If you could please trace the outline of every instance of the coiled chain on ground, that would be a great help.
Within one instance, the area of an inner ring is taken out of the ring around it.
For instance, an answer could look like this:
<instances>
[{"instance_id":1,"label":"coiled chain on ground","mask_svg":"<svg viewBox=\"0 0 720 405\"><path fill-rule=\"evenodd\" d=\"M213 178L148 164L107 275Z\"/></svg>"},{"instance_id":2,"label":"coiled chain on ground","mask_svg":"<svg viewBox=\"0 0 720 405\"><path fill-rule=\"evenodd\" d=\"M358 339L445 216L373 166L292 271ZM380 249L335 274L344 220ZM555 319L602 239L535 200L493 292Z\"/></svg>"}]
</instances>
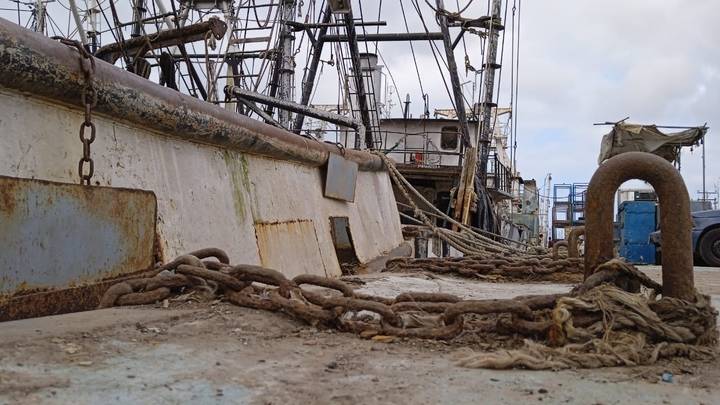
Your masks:
<instances>
[{"instance_id":1,"label":"coiled chain on ground","mask_svg":"<svg viewBox=\"0 0 720 405\"><path fill-rule=\"evenodd\" d=\"M137 278L123 281L110 287L101 300L100 307L147 304L157 302L190 289L208 289L232 303L243 307L282 312L314 326L358 333L365 337L377 335L432 339L452 339L464 332L538 338L547 342L549 347L562 345L580 336L600 338L614 327L643 332L675 342L692 343L715 339L713 310L709 305L694 309L693 316L679 318L673 312L680 306L686 311L697 304L668 299L653 301L632 292L639 290L641 285L653 291L661 292L661 286L630 265L615 259L601 266L596 273L565 294L519 296L512 299L464 299L447 293L405 292L391 298L359 293L349 283L336 279L306 274L289 279L278 271L254 265L230 265L227 255L222 250L209 248L184 255ZM509 275L516 280L568 270L569 274L582 274L582 269L577 261L566 259L556 261L549 258L528 259L466 257L453 259L398 259L390 261L388 270L455 272L462 275ZM617 324L608 326L606 308L620 308L613 315ZM625 307L637 304L639 309L635 312ZM660 327L649 325L653 320L660 322Z\"/></svg>"}]
</instances>

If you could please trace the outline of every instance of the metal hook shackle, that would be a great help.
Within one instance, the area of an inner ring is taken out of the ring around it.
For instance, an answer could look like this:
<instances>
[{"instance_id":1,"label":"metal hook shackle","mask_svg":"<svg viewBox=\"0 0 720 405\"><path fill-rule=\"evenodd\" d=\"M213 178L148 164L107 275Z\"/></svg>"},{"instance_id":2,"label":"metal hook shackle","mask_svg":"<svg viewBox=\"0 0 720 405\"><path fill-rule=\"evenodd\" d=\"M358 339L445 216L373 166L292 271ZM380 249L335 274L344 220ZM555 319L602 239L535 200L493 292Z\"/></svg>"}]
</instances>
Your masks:
<instances>
[{"instance_id":1,"label":"metal hook shackle","mask_svg":"<svg viewBox=\"0 0 720 405\"><path fill-rule=\"evenodd\" d=\"M614 195L617 189L626 181L633 179L643 180L651 184L658 195L660 214L660 227L662 231L662 245L663 253L662 268L663 296L693 301L695 296L693 269L693 256L691 236L692 223L690 213L689 194L680 173L666 160L654 154L643 152L628 152L611 157L597 169L591 180L587 191L586 222L585 277L590 276L599 265L613 258L613 235Z\"/></svg>"}]
</instances>

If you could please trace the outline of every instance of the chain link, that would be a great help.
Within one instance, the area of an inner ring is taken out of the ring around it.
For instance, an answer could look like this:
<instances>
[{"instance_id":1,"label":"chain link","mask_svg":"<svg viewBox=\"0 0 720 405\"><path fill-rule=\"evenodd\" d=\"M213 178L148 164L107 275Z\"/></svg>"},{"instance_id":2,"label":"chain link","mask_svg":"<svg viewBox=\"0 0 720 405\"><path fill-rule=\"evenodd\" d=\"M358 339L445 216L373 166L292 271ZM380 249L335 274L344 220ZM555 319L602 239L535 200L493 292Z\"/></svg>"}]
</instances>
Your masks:
<instances>
[{"instance_id":1,"label":"chain link","mask_svg":"<svg viewBox=\"0 0 720 405\"><path fill-rule=\"evenodd\" d=\"M96 127L92 120L92 110L97 106L97 94L94 84L95 62L94 58L78 41L56 36L52 38L76 50L80 53L80 65L85 82L81 92L81 102L84 107L84 120L80 126L79 133L79 137L83 146L82 156L78 163L78 173L81 184L90 185L94 172L94 162L91 156L91 145L94 141L96 137Z\"/></svg>"},{"instance_id":2,"label":"chain link","mask_svg":"<svg viewBox=\"0 0 720 405\"><path fill-rule=\"evenodd\" d=\"M283 312L314 325L320 325L363 334L378 334L435 339L451 339L470 327L467 315L489 316L502 324L502 330L528 335L545 334L551 325L545 311L552 308L562 295L526 296L503 300L464 300L459 297L443 293L405 292L393 298L389 298L359 293L344 281L313 275L300 275L290 280L276 270L250 265L230 266L226 254L218 249L206 249L182 256L137 279L123 281L108 289L101 301L100 307L147 304L170 297L176 291L200 288L224 295L229 302L245 307ZM512 259L505 257L476 258L436 259L396 259L389 261L386 271L411 270L457 272L457 268L468 268L476 278L484 274L506 274L520 280L533 280L545 273L566 272L583 277L580 259L555 261L548 257ZM217 257L218 261L202 260L209 257ZM333 295L322 289L336 290Z\"/></svg>"}]
</instances>

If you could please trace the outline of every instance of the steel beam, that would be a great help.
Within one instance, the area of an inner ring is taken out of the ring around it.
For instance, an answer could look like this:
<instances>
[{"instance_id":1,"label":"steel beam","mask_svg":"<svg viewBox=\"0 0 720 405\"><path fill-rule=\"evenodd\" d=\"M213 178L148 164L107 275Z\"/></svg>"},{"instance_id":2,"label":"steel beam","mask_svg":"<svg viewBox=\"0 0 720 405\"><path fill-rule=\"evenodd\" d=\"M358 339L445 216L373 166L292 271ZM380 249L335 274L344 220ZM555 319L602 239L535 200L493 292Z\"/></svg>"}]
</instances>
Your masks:
<instances>
[{"instance_id":1,"label":"steel beam","mask_svg":"<svg viewBox=\"0 0 720 405\"><path fill-rule=\"evenodd\" d=\"M355 129L359 133L363 133L365 127L360 121L346 116L325 111L302 105L291 101L283 100L258 93L235 86L226 86L225 92L239 98L275 107L284 110L298 113L332 123Z\"/></svg>"},{"instance_id":2,"label":"steel beam","mask_svg":"<svg viewBox=\"0 0 720 405\"><path fill-rule=\"evenodd\" d=\"M443 34L435 32L430 33L422 32L417 33L385 33L356 35L356 41L379 42L389 42L412 41L443 40ZM350 38L346 35L326 35L324 39L327 42L348 42Z\"/></svg>"}]
</instances>

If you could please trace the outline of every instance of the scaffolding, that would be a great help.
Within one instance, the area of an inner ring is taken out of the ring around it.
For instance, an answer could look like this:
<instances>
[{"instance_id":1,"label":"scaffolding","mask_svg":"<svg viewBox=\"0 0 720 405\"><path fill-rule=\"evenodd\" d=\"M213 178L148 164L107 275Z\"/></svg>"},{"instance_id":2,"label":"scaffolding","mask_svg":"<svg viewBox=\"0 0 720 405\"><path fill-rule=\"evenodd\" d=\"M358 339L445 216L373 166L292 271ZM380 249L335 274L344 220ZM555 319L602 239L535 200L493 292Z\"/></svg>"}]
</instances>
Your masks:
<instances>
[{"instance_id":1,"label":"scaffolding","mask_svg":"<svg viewBox=\"0 0 720 405\"><path fill-rule=\"evenodd\" d=\"M588 183L554 184L553 191L552 226L551 233L553 241L561 240L565 238L565 229L569 227L585 225L585 213L586 195L588 187Z\"/></svg>"}]
</instances>

